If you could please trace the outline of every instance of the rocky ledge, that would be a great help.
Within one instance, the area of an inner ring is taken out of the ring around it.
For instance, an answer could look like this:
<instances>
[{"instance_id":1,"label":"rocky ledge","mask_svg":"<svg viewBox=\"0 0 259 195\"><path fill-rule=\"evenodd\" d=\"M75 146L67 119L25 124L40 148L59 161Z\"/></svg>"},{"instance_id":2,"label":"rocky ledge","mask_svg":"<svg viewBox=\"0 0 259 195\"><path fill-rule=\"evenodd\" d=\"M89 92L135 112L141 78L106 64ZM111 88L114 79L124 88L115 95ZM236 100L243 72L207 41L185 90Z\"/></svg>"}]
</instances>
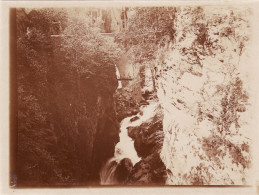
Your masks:
<instances>
[{"instance_id":1,"label":"rocky ledge","mask_svg":"<svg viewBox=\"0 0 259 195\"><path fill-rule=\"evenodd\" d=\"M133 127L128 127L128 133L130 137L134 140L134 144L137 154L143 159L135 164L125 182L126 184L131 185L161 185L165 184L166 178L166 169L163 163L160 158L160 153L164 138L163 133L162 120L163 118L162 113L159 109L153 117L139 126Z\"/></svg>"}]
</instances>

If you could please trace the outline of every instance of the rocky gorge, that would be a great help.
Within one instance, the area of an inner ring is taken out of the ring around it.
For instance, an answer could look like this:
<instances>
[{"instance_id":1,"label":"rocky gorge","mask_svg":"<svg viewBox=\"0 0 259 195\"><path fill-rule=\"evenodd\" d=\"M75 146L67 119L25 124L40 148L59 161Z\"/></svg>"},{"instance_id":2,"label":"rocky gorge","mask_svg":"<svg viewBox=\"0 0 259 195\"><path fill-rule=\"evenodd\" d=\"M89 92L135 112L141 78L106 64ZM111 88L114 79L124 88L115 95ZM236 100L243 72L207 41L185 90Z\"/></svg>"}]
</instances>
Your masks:
<instances>
[{"instance_id":1,"label":"rocky gorge","mask_svg":"<svg viewBox=\"0 0 259 195\"><path fill-rule=\"evenodd\" d=\"M197 8L184 7L177 8L174 13L174 38L172 42L166 39L153 54L154 58L143 62L138 62L134 70L138 72L139 79L135 81L134 87L138 86L143 99L139 101L139 105L143 104L147 107L152 103L156 102L157 110L153 111L153 117L136 126L128 127L128 134L134 141L136 151L141 160L128 170L128 177L123 183L130 185L222 185L242 185L249 182L249 169L251 162L249 147L251 140L249 136L249 125L251 117L249 113L250 106L249 99L249 71L244 69L247 64L249 48L249 8L245 11L234 8L230 10L219 7L213 8L209 7ZM132 123L139 120L139 116L131 118ZM128 110L135 105L133 101Z\"/></svg>"},{"instance_id":2,"label":"rocky gorge","mask_svg":"<svg viewBox=\"0 0 259 195\"><path fill-rule=\"evenodd\" d=\"M251 105L253 101L251 94L249 72L246 67L249 61L250 37L250 24L251 10L247 8L198 6L149 7L99 9L51 10L17 10L17 86L18 121L17 166L15 172L18 177L18 186L72 186L125 185L135 186L174 185L245 185L249 183L248 177L251 165L250 145L251 141L249 128L251 117ZM46 25L39 25L40 20Z\"/></svg>"}]
</instances>

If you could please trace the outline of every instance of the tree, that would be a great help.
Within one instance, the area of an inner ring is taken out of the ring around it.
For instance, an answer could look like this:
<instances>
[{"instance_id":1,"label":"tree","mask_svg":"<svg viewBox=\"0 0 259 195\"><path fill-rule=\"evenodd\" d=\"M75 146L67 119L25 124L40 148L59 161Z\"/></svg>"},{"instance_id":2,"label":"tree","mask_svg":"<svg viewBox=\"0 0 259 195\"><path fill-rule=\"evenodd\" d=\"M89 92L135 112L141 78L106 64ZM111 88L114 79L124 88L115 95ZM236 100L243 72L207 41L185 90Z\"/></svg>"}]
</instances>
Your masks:
<instances>
[{"instance_id":1,"label":"tree","mask_svg":"<svg viewBox=\"0 0 259 195\"><path fill-rule=\"evenodd\" d=\"M131 57L135 63L140 63L143 67L140 69L144 72L147 67L151 70L154 89L156 91L155 84L155 71L156 71L154 66L157 53L157 50L161 47L167 46L169 42L173 42L175 34L174 26L176 9L175 7L136 7L129 10L133 16L129 18L128 24L125 29L117 34L116 38L117 42L121 43L126 49L128 53Z\"/></svg>"},{"instance_id":2,"label":"tree","mask_svg":"<svg viewBox=\"0 0 259 195\"><path fill-rule=\"evenodd\" d=\"M99 20L93 21L87 10L82 10L77 14L77 10L69 9L35 9L29 10L17 9L17 72L18 126L17 130L18 136L17 170L18 180L18 185L65 185L87 181L89 177L89 168L92 161L90 148L93 144L93 139L98 127L97 123L99 119L100 106L104 106L100 99L106 97L107 105L112 107L109 101L117 86L116 74L114 65L120 55L120 50L111 38L107 38L100 35ZM110 118L114 117L111 112ZM114 141L111 137L110 142Z\"/></svg>"}]
</instances>

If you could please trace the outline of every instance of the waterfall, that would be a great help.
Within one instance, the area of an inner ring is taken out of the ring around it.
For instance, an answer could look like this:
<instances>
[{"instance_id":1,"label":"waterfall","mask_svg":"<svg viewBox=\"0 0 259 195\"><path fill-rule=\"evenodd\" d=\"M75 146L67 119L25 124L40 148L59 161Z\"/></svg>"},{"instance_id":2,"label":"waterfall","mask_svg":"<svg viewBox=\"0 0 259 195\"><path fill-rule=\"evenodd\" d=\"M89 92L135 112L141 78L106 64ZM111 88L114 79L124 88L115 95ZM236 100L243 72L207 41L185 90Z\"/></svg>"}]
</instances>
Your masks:
<instances>
[{"instance_id":1,"label":"waterfall","mask_svg":"<svg viewBox=\"0 0 259 195\"><path fill-rule=\"evenodd\" d=\"M117 79L121 79L120 78L120 73L118 68L116 64L115 63L116 73ZM122 87L122 82L119 80L118 81L118 88L117 89L123 88Z\"/></svg>"},{"instance_id":2,"label":"waterfall","mask_svg":"<svg viewBox=\"0 0 259 195\"><path fill-rule=\"evenodd\" d=\"M117 184L117 181L115 177L115 173L118 163L117 161L114 157L112 158L106 162L106 163L102 169L100 173L101 185Z\"/></svg>"},{"instance_id":3,"label":"waterfall","mask_svg":"<svg viewBox=\"0 0 259 195\"><path fill-rule=\"evenodd\" d=\"M141 106L142 114L139 113L126 118L121 121L120 132L119 136L120 140L115 147L115 151L114 156L109 160L106 163L102 168L100 172L100 175L101 185L111 185L118 184L118 181L116 179L115 174L114 174L118 165L121 160L125 158L129 158L131 161L133 165L134 165L142 159L138 156L134 146L134 141L128 136L128 132L127 128L141 125L143 122L148 120L154 116L155 111L158 107L158 103L153 101L149 101L150 104L146 106ZM138 119L132 122L131 121L132 117L139 117Z\"/></svg>"}]
</instances>

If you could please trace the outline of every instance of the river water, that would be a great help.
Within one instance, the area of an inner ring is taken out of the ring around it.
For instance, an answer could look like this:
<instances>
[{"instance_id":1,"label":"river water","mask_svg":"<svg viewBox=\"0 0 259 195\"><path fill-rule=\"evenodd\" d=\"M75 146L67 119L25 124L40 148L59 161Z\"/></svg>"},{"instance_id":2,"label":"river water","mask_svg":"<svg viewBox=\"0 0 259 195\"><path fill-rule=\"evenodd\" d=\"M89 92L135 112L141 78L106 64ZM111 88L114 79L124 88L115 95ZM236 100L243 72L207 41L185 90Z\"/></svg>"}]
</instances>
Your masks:
<instances>
[{"instance_id":1,"label":"river water","mask_svg":"<svg viewBox=\"0 0 259 195\"><path fill-rule=\"evenodd\" d=\"M101 185L110 185L117 184L117 181L114 174L118 164L122 159L126 158L130 159L133 165L133 166L142 159L138 156L134 146L134 142L128 135L128 127L133 127L141 125L144 122L148 120L153 117L158 106L158 103L154 101L149 101L149 105L145 105L140 107L141 113L134 115L130 116L123 119L120 124L120 132L119 136L120 140L115 147L115 152L113 157L107 161L105 165L102 168L100 172L100 180ZM115 64L117 80L118 79L120 79L120 74L117 66ZM118 89L123 88L122 84L120 80L118 80ZM131 122L132 117L138 117L138 119Z\"/></svg>"},{"instance_id":2,"label":"river water","mask_svg":"<svg viewBox=\"0 0 259 195\"><path fill-rule=\"evenodd\" d=\"M122 120L120 126L120 132L119 136L120 140L115 147L115 150L114 157L108 160L101 170L100 175L101 185L110 185L117 184L116 178L114 178L114 173L118 164L121 160L125 158L129 158L134 166L135 164L141 160L142 159L138 156L134 146L134 141L128 136L128 132L127 128L129 127L133 127L141 125L144 122L148 120L153 117L158 106L158 103L154 101L150 101L148 105L142 106L140 109L142 114L139 113L135 115L128 117ZM130 121L133 117L137 117L135 116L139 117L138 119L132 122Z\"/></svg>"}]
</instances>

